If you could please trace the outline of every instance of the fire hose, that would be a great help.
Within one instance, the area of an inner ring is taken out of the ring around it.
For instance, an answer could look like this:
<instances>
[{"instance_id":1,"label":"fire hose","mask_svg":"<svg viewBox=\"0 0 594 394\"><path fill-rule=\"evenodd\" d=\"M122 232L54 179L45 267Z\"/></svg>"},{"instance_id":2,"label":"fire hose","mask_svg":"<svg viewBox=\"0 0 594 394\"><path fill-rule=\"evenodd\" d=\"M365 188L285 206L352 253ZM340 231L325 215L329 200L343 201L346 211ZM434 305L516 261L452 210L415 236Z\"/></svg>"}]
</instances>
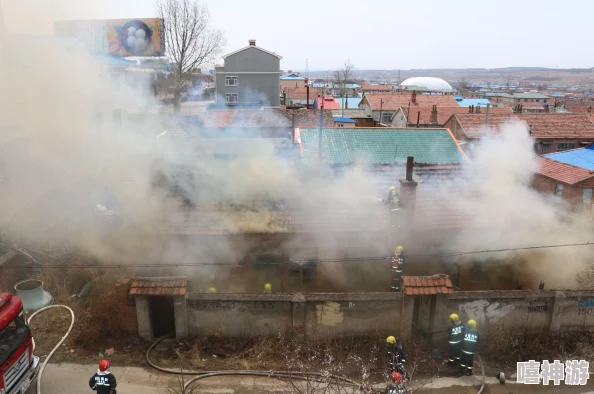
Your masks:
<instances>
[{"instance_id":1,"label":"fire hose","mask_svg":"<svg viewBox=\"0 0 594 394\"><path fill-rule=\"evenodd\" d=\"M28 324L30 324L33 318L38 314L49 309L54 308L63 308L69 311L71 316L71 322L69 327L67 331L63 337L51 351L41 366L37 378L37 394L41 394L41 380L43 372L48 362L57 349L58 350L62 344L66 339L70 333L74 325L75 321L75 316L73 311L70 307L63 305L51 305L40 309L33 313L27 320ZM33 338L33 352L36 346Z\"/></svg>"},{"instance_id":2,"label":"fire hose","mask_svg":"<svg viewBox=\"0 0 594 394\"><path fill-rule=\"evenodd\" d=\"M147 363L152 367L163 372L180 375L197 375L184 383L184 389L186 389L193 383L198 380L216 376L230 376L234 375L251 376L257 376L282 379L297 380L306 380L331 383L360 388L362 386L354 381L345 377L331 374L330 375L312 372L290 371L277 371L271 370L267 371L261 370L215 370L211 371L203 370L179 370L166 368L156 365L150 358L150 352L163 340L171 336L171 334L158 339L147 349L146 356Z\"/></svg>"}]
</instances>

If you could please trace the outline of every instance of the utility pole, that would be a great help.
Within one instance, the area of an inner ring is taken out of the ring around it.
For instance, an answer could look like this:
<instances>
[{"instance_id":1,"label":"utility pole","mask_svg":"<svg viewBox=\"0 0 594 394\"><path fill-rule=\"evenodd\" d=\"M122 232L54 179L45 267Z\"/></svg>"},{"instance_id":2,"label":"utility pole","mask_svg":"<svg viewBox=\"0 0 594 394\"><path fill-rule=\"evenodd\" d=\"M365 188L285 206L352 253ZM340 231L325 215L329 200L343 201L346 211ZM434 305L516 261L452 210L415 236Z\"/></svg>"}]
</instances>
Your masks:
<instances>
[{"instance_id":1,"label":"utility pole","mask_svg":"<svg viewBox=\"0 0 594 394\"><path fill-rule=\"evenodd\" d=\"M341 117L345 118L344 117L344 110L345 102L343 96L343 95L342 91L340 95L341 99Z\"/></svg>"},{"instance_id":2,"label":"utility pole","mask_svg":"<svg viewBox=\"0 0 594 394\"><path fill-rule=\"evenodd\" d=\"M321 104L319 108L320 112L319 128L319 132L318 149L320 164L322 161L322 144L323 122L324 100L324 89L322 86Z\"/></svg>"},{"instance_id":3,"label":"utility pole","mask_svg":"<svg viewBox=\"0 0 594 394\"><path fill-rule=\"evenodd\" d=\"M380 106L379 123L381 124L382 115L383 105L384 102L382 98L380 101Z\"/></svg>"}]
</instances>

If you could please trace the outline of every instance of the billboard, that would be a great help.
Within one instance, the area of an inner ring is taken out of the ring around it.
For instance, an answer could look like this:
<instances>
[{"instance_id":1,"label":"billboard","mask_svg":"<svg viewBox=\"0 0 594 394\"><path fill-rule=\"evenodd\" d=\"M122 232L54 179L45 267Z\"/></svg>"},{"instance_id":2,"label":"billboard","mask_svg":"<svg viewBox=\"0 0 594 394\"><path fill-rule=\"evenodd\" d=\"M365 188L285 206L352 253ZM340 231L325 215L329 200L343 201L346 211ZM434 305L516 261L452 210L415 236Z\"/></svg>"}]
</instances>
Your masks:
<instances>
[{"instance_id":1,"label":"billboard","mask_svg":"<svg viewBox=\"0 0 594 394\"><path fill-rule=\"evenodd\" d=\"M156 18L140 19L81 20L77 21L60 21L54 22L54 32L56 36L80 39L95 54L125 57L130 56L165 56L165 42L163 32L163 20Z\"/></svg>"}]
</instances>

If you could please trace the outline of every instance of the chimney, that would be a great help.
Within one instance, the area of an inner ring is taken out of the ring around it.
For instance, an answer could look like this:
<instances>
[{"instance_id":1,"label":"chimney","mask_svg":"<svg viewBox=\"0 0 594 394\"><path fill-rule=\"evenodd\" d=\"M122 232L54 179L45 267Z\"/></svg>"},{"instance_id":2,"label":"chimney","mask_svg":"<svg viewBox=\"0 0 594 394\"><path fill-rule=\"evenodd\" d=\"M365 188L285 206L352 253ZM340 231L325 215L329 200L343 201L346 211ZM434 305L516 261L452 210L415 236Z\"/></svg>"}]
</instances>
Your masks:
<instances>
[{"instance_id":1,"label":"chimney","mask_svg":"<svg viewBox=\"0 0 594 394\"><path fill-rule=\"evenodd\" d=\"M416 104L417 103L416 98L417 94L416 91L413 91L412 94L412 98L411 100L413 104Z\"/></svg>"},{"instance_id":2,"label":"chimney","mask_svg":"<svg viewBox=\"0 0 594 394\"><path fill-rule=\"evenodd\" d=\"M550 112L549 106L550 105L546 104L544 106L544 112L546 113Z\"/></svg>"},{"instance_id":3,"label":"chimney","mask_svg":"<svg viewBox=\"0 0 594 394\"><path fill-rule=\"evenodd\" d=\"M475 113L481 113L480 108L481 108L479 104L478 106L477 104Z\"/></svg>"},{"instance_id":4,"label":"chimney","mask_svg":"<svg viewBox=\"0 0 594 394\"><path fill-rule=\"evenodd\" d=\"M417 128L419 127L420 119L420 111L418 111L416 126Z\"/></svg>"},{"instance_id":5,"label":"chimney","mask_svg":"<svg viewBox=\"0 0 594 394\"><path fill-rule=\"evenodd\" d=\"M472 106L469 106L468 109L469 109L469 113L472 113Z\"/></svg>"},{"instance_id":6,"label":"chimney","mask_svg":"<svg viewBox=\"0 0 594 394\"><path fill-rule=\"evenodd\" d=\"M256 46L256 40L254 39L250 39L249 42L249 46Z\"/></svg>"},{"instance_id":7,"label":"chimney","mask_svg":"<svg viewBox=\"0 0 594 394\"><path fill-rule=\"evenodd\" d=\"M438 116L437 105L433 105L432 112L431 110L430 123L432 124L436 124L438 121Z\"/></svg>"},{"instance_id":8,"label":"chimney","mask_svg":"<svg viewBox=\"0 0 594 394\"><path fill-rule=\"evenodd\" d=\"M413 216L416 203L416 190L419 183L413 180L413 175L414 157L410 156L407 158L406 175L406 179L400 179L400 202L401 206L405 211L406 215L405 215L408 226L412 225Z\"/></svg>"}]
</instances>

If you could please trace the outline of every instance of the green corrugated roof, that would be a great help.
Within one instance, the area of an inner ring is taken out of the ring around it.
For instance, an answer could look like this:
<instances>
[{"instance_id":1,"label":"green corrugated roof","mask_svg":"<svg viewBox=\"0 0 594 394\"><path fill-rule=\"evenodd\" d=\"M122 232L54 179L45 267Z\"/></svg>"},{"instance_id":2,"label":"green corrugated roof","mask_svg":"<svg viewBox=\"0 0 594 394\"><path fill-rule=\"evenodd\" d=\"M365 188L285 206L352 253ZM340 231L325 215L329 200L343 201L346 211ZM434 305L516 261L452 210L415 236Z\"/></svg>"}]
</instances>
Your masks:
<instances>
[{"instance_id":1,"label":"green corrugated roof","mask_svg":"<svg viewBox=\"0 0 594 394\"><path fill-rule=\"evenodd\" d=\"M335 128L326 128L322 130L323 143L323 153L327 164L347 164L352 162L382 164L405 163L408 156L413 156L417 163L443 164L448 163L462 163L464 157L452 137L446 129L419 129L357 128L345 129ZM303 146L304 159L317 155L318 147L319 129L300 129L300 135Z\"/></svg>"}]
</instances>

